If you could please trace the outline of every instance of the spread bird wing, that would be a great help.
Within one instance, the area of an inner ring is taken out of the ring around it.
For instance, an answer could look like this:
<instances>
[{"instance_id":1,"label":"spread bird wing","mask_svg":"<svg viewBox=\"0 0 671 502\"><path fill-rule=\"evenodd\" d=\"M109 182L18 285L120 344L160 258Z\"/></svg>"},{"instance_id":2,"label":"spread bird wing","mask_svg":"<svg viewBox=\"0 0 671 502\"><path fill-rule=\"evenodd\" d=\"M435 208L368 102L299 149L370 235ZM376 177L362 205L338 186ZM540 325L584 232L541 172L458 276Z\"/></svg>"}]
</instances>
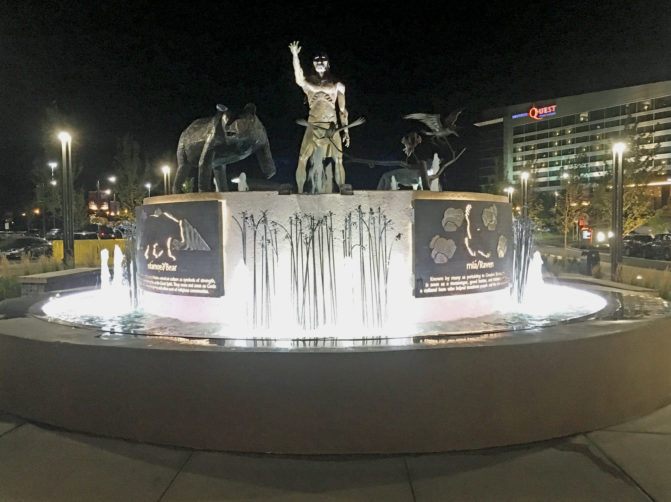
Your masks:
<instances>
[{"instance_id":1,"label":"spread bird wing","mask_svg":"<svg viewBox=\"0 0 671 502\"><path fill-rule=\"evenodd\" d=\"M463 109L462 109L451 112L447 117L446 116L445 123L447 127L454 127L459 116L462 113Z\"/></svg>"},{"instance_id":2,"label":"spread bird wing","mask_svg":"<svg viewBox=\"0 0 671 502\"><path fill-rule=\"evenodd\" d=\"M440 119L440 115L438 114L415 113L404 116L404 119L410 119L417 120L423 123L433 131L438 132L443 129Z\"/></svg>"}]
</instances>

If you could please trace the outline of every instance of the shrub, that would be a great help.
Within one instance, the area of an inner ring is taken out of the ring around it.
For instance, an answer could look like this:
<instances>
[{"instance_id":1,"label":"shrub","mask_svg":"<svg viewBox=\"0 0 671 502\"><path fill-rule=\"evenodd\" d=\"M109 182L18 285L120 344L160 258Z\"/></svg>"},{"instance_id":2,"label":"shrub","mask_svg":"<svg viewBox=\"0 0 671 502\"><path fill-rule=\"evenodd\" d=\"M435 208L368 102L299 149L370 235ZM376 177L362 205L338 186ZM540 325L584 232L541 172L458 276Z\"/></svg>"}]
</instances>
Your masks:
<instances>
[{"instance_id":1,"label":"shrub","mask_svg":"<svg viewBox=\"0 0 671 502\"><path fill-rule=\"evenodd\" d=\"M21 296L20 276L29 275L63 269L62 263L52 257L42 257L30 260L27 256L18 261L8 260L0 256L0 301L9 298Z\"/></svg>"}]
</instances>

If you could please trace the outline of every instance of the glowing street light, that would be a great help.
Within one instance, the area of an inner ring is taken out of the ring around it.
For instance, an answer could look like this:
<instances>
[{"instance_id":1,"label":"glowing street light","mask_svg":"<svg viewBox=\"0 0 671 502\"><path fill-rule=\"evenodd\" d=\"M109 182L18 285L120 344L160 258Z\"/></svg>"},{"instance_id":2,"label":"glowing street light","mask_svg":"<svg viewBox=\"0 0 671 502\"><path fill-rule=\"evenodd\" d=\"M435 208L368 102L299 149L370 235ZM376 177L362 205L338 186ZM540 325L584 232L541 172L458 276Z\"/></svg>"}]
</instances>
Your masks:
<instances>
[{"instance_id":1,"label":"glowing street light","mask_svg":"<svg viewBox=\"0 0 671 502\"><path fill-rule=\"evenodd\" d=\"M513 204L512 203L512 198L514 190L515 189L511 186L507 186L509 187L504 188L504 192L508 194L508 197L509 203Z\"/></svg>"},{"instance_id":2,"label":"glowing street light","mask_svg":"<svg viewBox=\"0 0 671 502\"><path fill-rule=\"evenodd\" d=\"M63 262L66 268L74 268L75 259L74 254L74 226L73 203L73 194L74 190L73 186L72 169L72 153L71 149L72 137L68 132L63 131L58 134L58 138L61 142L62 150L62 196L63 218Z\"/></svg>"},{"instance_id":3,"label":"glowing street light","mask_svg":"<svg viewBox=\"0 0 671 502\"><path fill-rule=\"evenodd\" d=\"M164 177L164 194L169 194L170 176L170 167L167 165L163 165L161 169Z\"/></svg>"},{"instance_id":4,"label":"glowing street light","mask_svg":"<svg viewBox=\"0 0 671 502\"><path fill-rule=\"evenodd\" d=\"M107 178L109 182L113 185L116 183L117 179L117 177L113 175ZM116 200L116 191L112 190L111 189L111 193L113 198L113 202L117 201ZM110 190L107 191L110 192Z\"/></svg>"},{"instance_id":5,"label":"glowing street light","mask_svg":"<svg viewBox=\"0 0 671 502\"><path fill-rule=\"evenodd\" d=\"M148 192L148 197L151 197L151 182L150 184L149 182L144 185Z\"/></svg>"},{"instance_id":6,"label":"glowing street light","mask_svg":"<svg viewBox=\"0 0 671 502\"><path fill-rule=\"evenodd\" d=\"M626 147L623 142L618 142L613 145L613 174L612 211L612 230L614 234L611 243L611 280L616 281L620 280L620 275L622 260L623 207L623 153Z\"/></svg>"},{"instance_id":7,"label":"glowing street light","mask_svg":"<svg viewBox=\"0 0 671 502\"><path fill-rule=\"evenodd\" d=\"M58 164L54 161L51 161L47 163L51 170L51 177L53 180L54 176L54 171Z\"/></svg>"}]
</instances>

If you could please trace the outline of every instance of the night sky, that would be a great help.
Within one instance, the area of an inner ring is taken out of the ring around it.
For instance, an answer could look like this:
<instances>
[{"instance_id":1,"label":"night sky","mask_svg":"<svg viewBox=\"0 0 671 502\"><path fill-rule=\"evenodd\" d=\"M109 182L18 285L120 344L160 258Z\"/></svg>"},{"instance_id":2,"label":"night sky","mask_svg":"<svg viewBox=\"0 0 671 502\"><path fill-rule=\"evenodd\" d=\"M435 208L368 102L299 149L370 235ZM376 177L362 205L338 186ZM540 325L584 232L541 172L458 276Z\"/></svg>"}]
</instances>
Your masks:
<instances>
[{"instance_id":1,"label":"night sky","mask_svg":"<svg viewBox=\"0 0 671 502\"><path fill-rule=\"evenodd\" d=\"M44 158L43 145L50 138L43 129L46 107L54 104L71 119L75 161L85 168L80 182L92 190L96 179L112 174L116 140L128 132L136 138L157 183L160 178L157 167L166 162L175 164L174 153L180 132L195 118L211 115L217 102L237 111L247 102L256 103L258 115L267 128L280 182L292 179L303 129L293 121L308 116L301 89L295 85L288 45L293 39L302 42L301 60L307 74L313 53L323 50L330 56L332 73L347 86L347 105L351 120L363 114L368 123L352 131L352 156L402 160L400 137L419 126L401 117L412 112L448 113L456 108L465 108L458 122L464 145L473 139L472 123L483 109L610 88L671 79L671 1L581 2L569 0L560 2L507 2L500 7L494 2L464 2L462 7L448 7L448 3L409 2L393 9L388 2L369 3L328 2L324 7L254 2L181 2L177 8L143 1L123 2L2 2L0 33L0 212L25 209L33 194L29 174L35 162ZM453 167L448 189L476 189L472 160L466 157ZM373 188L382 170L375 172L363 165L346 165L348 180L357 188ZM52 148L59 152L54 130Z\"/></svg>"}]
</instances>

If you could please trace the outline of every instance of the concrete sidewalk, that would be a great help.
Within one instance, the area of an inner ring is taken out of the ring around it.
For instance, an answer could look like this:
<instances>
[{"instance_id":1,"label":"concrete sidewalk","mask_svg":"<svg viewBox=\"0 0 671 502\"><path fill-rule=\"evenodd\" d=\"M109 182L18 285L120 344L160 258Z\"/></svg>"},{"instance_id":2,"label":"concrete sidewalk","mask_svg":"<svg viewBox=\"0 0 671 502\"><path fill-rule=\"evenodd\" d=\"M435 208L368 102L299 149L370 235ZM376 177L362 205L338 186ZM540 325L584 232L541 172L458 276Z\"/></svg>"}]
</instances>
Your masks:
<instances>
[{"instance_id":1,"label":"concrete sidewalk","mask_svg":"<svg viewBox=\"0 0 671 502\"><path fill-rule=\"evenodd\" d=\"M304 500L437 501L506 500L671 501L671 405L644 417L607 429L548 442L473 452L421 455L334 457L307 457L234 454L169 448L77 434L26 422L10 415L0 413L0 501L171 501Z\"/></svg>"}]
</instances>

